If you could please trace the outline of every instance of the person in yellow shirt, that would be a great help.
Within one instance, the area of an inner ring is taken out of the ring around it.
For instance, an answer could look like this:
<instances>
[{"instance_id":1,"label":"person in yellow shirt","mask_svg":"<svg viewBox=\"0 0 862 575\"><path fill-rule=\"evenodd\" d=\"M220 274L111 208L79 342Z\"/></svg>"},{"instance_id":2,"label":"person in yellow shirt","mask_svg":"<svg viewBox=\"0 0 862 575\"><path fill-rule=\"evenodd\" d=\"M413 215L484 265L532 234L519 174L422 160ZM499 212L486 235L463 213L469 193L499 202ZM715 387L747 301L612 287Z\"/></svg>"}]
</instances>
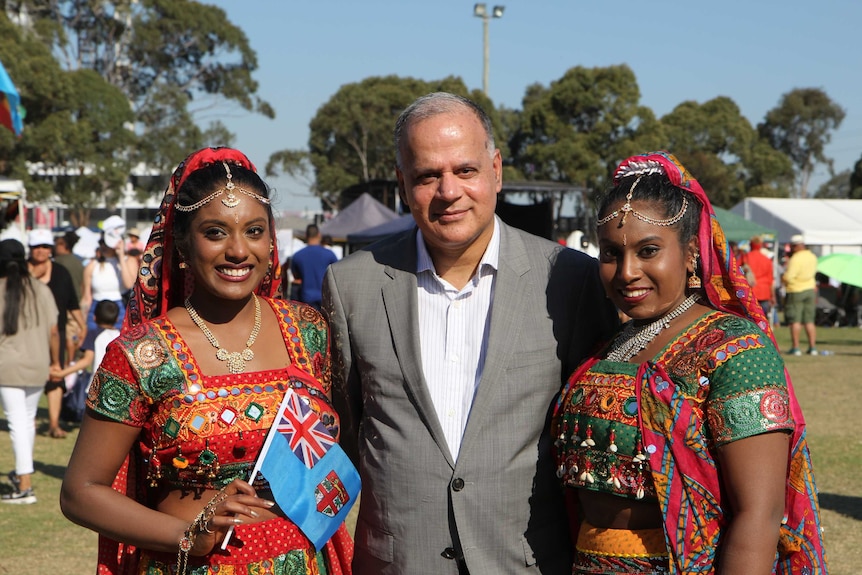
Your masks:
<instances>
[{"instance_id":1,"label":"person in yellow shirt","mask_svg":"<svg viewBox=\"0 0 862 575\"><path fill-rule=\"evenodd\" d=\"M782 278L786 293L785 312L785 318L790 327L792 346L788 353L794 355L802 355L799 347L801 330L804 326L809 345L808 354L817 356L815 319L816 307L816 283L815 278L817 262L817 256L807 248L802 235L798 234L791 237L791 254Z\"/></svg>"}]
</instances>

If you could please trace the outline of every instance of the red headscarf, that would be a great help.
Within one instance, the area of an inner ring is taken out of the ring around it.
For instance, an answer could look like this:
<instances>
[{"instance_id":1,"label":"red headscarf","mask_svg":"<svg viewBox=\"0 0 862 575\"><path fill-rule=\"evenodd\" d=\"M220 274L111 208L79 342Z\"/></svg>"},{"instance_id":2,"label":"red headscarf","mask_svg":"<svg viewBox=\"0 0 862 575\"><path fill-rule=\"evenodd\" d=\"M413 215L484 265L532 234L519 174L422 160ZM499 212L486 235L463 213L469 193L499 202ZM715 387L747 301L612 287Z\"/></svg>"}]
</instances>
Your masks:
<instances>
[{"instance_id":1,"label":"red headscarf","mask_svg":"<svg viewBox=\"0 0 862 575\"><path fill-rule=\"evenodd\" d=\"M700 185L673 155L664 150L628 158L617 167L613 179L616 185L624 177L657 173L665 174L673 185L688 192L698 200L700 211L700 223L698 227L699 252L701 260L701 276L708 301L714 307L752 321L776 343L770 324L744 276L719 224L708 197Z\"/></svg>"},{"instance_id":2,"label":"red headscarf","mask_svg":"<svg viewBox=\"0 0 862 575\"><path fill-rule=\"evenodd\" d=\"M204 148L193 153L177 166L171 177L154 223L146 248L141 257L141 263L126 313L123 329L128 329L167 312L170 308L180 305L191 290L192 284L191 274L175 265L176 250L174 241L173 226L177 193L189 175L200 169L216 163L225 162L256 172L256 168L244 154L234 149L221 147L217 148ZM271 253L269 270L256 290L256 294L271 297L278 293L280 278L274 220L270 216L270 231L273 249Z\"/></svg>"},{"instance_id":3,"label":"red headscarf","mask_svg":"<svg viewBox=\"0 0 862 575\"><path fill-rule=\"evenodd\" d=\"M177 193L189 175L202 168L218 162L226 162L256 172L256 168L245 155L236 150L228 148L204 148L188 156L174 171L155 219L152 231L145 250L141 257L141 263L126 313L122 331L126 332L182 303L193 287L192 275L173 264L177 254L174 240L173 225ZM138 557L134 546L117 542L106 536L99 535L98 575L136 574ZM139 482L144 476L133 458L126 458L113 483L113 489L135 499L142 500L142 495L138 494ZM273 248L271 253L269 270L257 288L256 294L271 297L277 294L280 281L274 222L270 216L270 229Z\"/></svg>"}]
</instances>

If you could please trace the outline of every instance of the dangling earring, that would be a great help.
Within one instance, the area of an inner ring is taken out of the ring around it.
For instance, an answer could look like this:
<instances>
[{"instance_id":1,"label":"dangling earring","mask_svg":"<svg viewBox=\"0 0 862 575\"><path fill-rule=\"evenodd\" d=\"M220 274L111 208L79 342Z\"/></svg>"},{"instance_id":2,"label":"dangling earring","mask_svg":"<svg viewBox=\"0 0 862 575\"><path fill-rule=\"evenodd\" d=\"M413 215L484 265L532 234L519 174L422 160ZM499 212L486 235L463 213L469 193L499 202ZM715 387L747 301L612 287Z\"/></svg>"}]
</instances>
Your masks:
<instances>
[{"instance_id":1,"label":"dangling earring","mask_svg":"<svg viewBox=\"0 0 862 575\"><path fill-rule=\"evenodd\" d=\"M694 290L702 288L702 282L700 278L697 274L698 257L695 254L692 258L692 262L693 270L692 275L689 276L687 282L687 288Z\"/></svg>"},{"instance_id":2,"label":"dangling earring","mask_svg":"<svg viewBox=\"0 0 862 575\"><path fill-rule=\"evenodd\" d=\"M185 261L181 261L178 265L179 269L183 270L188 269L189 266L188 265Z\"/></svg>"}]
</instances>

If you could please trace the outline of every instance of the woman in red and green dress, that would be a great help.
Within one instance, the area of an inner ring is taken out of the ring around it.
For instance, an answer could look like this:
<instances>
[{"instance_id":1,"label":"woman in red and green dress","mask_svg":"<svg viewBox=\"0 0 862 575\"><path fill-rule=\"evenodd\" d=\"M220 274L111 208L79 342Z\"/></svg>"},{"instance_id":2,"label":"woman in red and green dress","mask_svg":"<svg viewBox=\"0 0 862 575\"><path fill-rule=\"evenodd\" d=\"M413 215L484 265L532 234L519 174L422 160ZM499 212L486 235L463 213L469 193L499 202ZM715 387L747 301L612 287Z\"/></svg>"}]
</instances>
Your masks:
<instances>
[{"instance_id":1,"label":"woman in red and green dress","mask_svg":"<svg viewBox=\"0 0 862 575\"><path fill-rule=\"evenodd\" d=\"M706 194L676 158L664 151L628 158L616 170L612 187L601 200L597 220L600 272L607 295L630 320L603 349L579 368L564 388L553 419L559 477L566 488L577 552L572 573L707 574L826 573L815 487L805 437L804 421L769 325L729 249Z\"/></svg>"}]
</instances>

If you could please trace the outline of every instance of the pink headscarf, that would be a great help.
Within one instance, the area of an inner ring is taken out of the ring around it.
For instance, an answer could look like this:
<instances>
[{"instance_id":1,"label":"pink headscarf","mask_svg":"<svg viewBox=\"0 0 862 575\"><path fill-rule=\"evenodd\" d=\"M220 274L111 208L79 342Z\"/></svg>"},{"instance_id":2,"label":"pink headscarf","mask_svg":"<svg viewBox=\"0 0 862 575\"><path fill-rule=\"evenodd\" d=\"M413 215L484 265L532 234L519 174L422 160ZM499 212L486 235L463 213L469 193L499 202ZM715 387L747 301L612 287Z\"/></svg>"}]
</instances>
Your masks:
<instances>
[{"instance_id":1,"label":"pink headscarf","mask_svg":"<svg viewBox=\"0 0 862 575\"><path fill-rule=\"evenodd\" d=\"M700 222L698 228L698 240L701 259L701 276L708 301L713 307L753 321L775 344L775 339L770 324L740 268L740 264L730 249L708 197L700 185L673 155L664 150L631 157L623 161L617 168L613 177L614 185L627 176L661 173L667 176L673 185L688 192L698 200L700 207Z\"/></svg>"},{"instance_id":2,"label":"pink headscarf","mask_svg":"<svg viewBox=\"0 0 862 575\"><path fill-rule=\"evenodd\" d=\"M660 173L666 175L672 184L694 196L700 204L698 238L701 257L703 286L709 303L715 308L753 321L775 343L774 333L730 249L707 196L701 186L671 153L660 151L631 157L622 162L614 173L615 184L625 177ZM820 529L820 518L816 489L806 437L804 418L789 375L785 369L789 405L795 424L790 443L785 498L785 516L780 529L777 574L804 573L821 574L826 572L826 561ZM706 485L719 483L711 471L698 476L702 459L694 456L686 445L685 428L641 425L642 433L663 451L662 442L665 438L678 462L692 462L686 466L686 481L681 480L682 473L674 473L667 489L676 504L680 501L684 492L683 484L694 484L707 491ZM674 550L686 546L687 540L677 525L678 518L669 513L666 519L666 536L671 534L675 539L671 546ZM670 386L659 393L656 387L649 387L653 396L662 400L653 402L639 402L639 410L647 410L646 406L666 401L669 407L672 394ZM711 490L717 501L722 494L719 486ZM642 365L639 376L647 374ZM702 495L689 493L695 499ZM671 378L665 374L664 378L667 382ZM662 374L657 368L654 373Z\"/></svg>"}]
</instances>

